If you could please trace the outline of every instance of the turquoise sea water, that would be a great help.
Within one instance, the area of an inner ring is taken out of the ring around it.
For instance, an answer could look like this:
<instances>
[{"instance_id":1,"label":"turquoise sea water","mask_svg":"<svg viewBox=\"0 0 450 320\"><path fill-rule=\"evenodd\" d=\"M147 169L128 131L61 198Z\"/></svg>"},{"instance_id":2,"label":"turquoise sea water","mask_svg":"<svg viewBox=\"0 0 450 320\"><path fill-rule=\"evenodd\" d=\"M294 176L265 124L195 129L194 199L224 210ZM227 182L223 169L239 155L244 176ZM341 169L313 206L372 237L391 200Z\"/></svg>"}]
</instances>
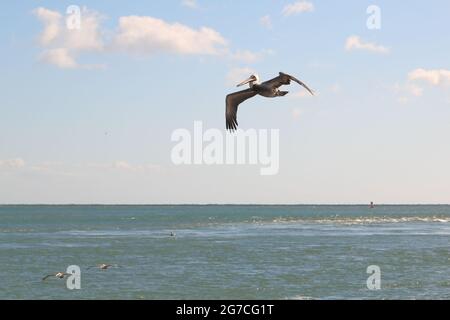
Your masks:
<instances>
[{"instance_id":1,"label":"turquoise sea water","mask_svg":"<svg viewBox=\"0 0 450 320\"><path fill-rule=\"evenodd\" d=\"M450 206L379 206L372 210L365 206L0 206L0 299L305 299L450 299ZM67 290L65 281L54 278L42 281L42 277L50 273L66 270L69 265L81 266L81 290ZM366 281L369 276L365 271L370 264L381 268L381 290L367 290ZM101 263L119 264L107 271L86 268Z\"/></svg>"}]
</instances>

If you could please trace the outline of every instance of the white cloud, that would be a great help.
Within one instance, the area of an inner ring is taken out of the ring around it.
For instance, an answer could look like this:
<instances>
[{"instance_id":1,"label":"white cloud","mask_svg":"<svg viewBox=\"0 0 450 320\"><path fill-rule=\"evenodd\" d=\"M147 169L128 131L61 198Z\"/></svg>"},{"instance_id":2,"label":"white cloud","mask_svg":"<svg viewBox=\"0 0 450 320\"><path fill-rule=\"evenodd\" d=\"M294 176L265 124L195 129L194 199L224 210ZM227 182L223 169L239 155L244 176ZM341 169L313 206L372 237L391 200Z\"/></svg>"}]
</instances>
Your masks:
<instances>
[{"instance_id":1,"label":"white cloud","mask_svg":"<svg viewBox=\"0 0 450 320\"><path fill-rule=\"evenodd\" d=\"M193 9L198 8L198 4L196 0L182 0L181 4L186 7L193 8Z\"/></svg>"},{"instance_id":2,"label":"white cloud","mask_svg":"<svg viewBox=\"0 0 450 320\"><path fill-rule=\"evenodd\" d=\"M284 7L282 12L284 16L289 16L305 12L310 12L314 11L314 7L313 3L306 1L297 1L297 2L290 4L289 4Z\"/></svg>"},{"instance_id":3,"label":"white cloud","mask_svg":"<svg viewBox=\"0 0 450 320\"><path fill-rule=\"evenodd\" d=\"M272 21L270 15L266 15L262 17L261 17L259 21L260 21L260 24L264 27L268 29L272 29Z\"/></svg>"},{"instance_id":4,"label":"white cloud","mask_svg":"<svg viewBox=\"0 0 450 320\"><path fill-rule=\"evenodd\" d=\"M44 24L44 29L40 35L39 38L41 45L48 45L54 41L59 35L61 31L61 23L62 17L59 12L49 10L41 7L34 10L34 13L39 20Z\"/></svg>"},{"instance_id":5,"label":"white cloud","mask_svg":"<svg viewBox=\"0 0 450 320\"><path fill-rule=\"evenodd\" d=\"M423 86L421 86L417 83L426 83L432 86L439 87L446 85L450 85L450 70L442 69L429 69L417 68L417 69L410 71L407 76L407 80L405 84L400 84L398 83L394 85L394 91L399 95L398 102L404 104L410 101L410 97L419 97L423 95L424 90Z\"/></svg>"},{"instance_id":6,"label":"white cloud","mask_svg":"<svg viewBox=\"0 0 450 320\"><path fill-rule=\"evenodd\" d=\"M113 42L113 46L121 50L144 54L149 54L169 52L169 53L190 54L213 55L220 54L227 45L227 41L216 31L210 28L203 27L197 30L179 23L169 23L157 18L142 16L128 16L119 18L119 27L117 33Z\"/></svg>"},{"instance_id":7,"label":"white cloud","mask_svg":"<svg viewBox=\"0 0 450 320\"><path fill-rule=\"evenodd\" d=\"M64 38L65 36L64 42L66 47L73 50L89 50L91 51L102 50L104 46L102 37L100 29L101 16L94 12L86 10L82 12L82 16L80 29L76 29L70 30L65 27Z\"/></svg>"},{"instance_id":8,"label":"white cloud","mask_svg":"<svg viewBox=\"0 0 450 320\"><path fill-rule=\"evenodd\" d=\"M75 68L78 66L74 58L70 54L68 49L64 48L59 48L55 49L51 49L43 52L40 57L40 60L49 64L51 64L61 68Z\"/></svg>"},{"instance_id":9,"label":"white cloud","mask_svg":"<svg viewBox=\"0 0 450 320\"><path fill-rule=\"evenodd\" d=\"M67 68L86 67L76 63L76 58L79 53L85 51L101 51L104 47L100 30L100 23L101 19L100 15L92 11L85 9L81 10L81 23L79 29L68 29L62 16L59 12L40 7L32 11L38 19L44 24L44 28L39 37L39 43L45 50L41 55L40 60L61 68Z\"/></svg>"},{"instance_id":10,"label":"white cloud","mask_svg":"<svg viewBox=\"0 0 450 320\"><path fill-rule=\"evenodd\" d=\"M235 86L239 83L247 78L256 72L253 69L246 67L243 68L234 68L230 70L226 76L226 84L231 86Z\"/></svg>"},{"instance_id":11,"label":"white cloud","mask_svg":"<svg viewBox=\"0 0 450 320\"><path fill-rule=\"evenodd\" d=\"M62 16L59 12L40 7L34 10L33 12L38 19L44 24L44 29L39 37L40 44L45 47L63 47L72 50L99 50L103 49L103 44L100 29L101 16L97 13L93 11L85 9L81 11L81 18L80 29L68 29Z\"/></svg>"},{"instance_id":12,"label":"white cloud","mask_svg":"<svg viewBox=\"0 0 450 320\"><path fill-rule=\"evenodd\" d=\"M418 80L427 82L432 85L436 86L444 84L450 84L450 70L442 69L427 70L420 68L412 71L408 74L408 80L411 81L418 81Z\"/></svg>"},{"instance_id":13,"label":"white cloud","mask_svg":"<svg viewBox=\"0 0 450 320\"><path fill-rule=\"evenodd\" d=\"M109 32L109 42L105 43L104 36L106 32L102 31L100 25L102 18L99 14L84 8L81 12L81 21L79 29L67 29L65 22L65 17L58 12L43 8L37 8L32 12L44 25L43 29L39 36L39 43L44 49L40 56L40 61L65 69L84 68L95 68L104 67L100 65L85 65L78 63L78 57L84 52L97 52L108 53L117 51L134 54L150 55L160 53L170 53L184 55L214 55L222 58L249 63L259 61L267 54L272 54L271 50L264 50L260 52L254 52L247 50L232 50L227 40L217 31L211 28L203 27L197 29L177 22L171 23L157 18L146 16L124 16L119 18L117 30ZM192 5L197 2L187 1L185 5Z\"/></svg>"},{"instance_id":14,"label":"white cloud","mask_svg":"<svg viewBox=\"0 0 450 320\"><path fill-rule=\"evenodd\" d=\"M116 50L147 55L159 53L171 53L189 55L215 55L247 63L253 63L261 60L267 54L271 54L272 50L264 50L256 53L248 50L241 50L231 51L229 47L228 42L220 33L211 28L203 27L199 29L195 29L179 23L169 23L163 20L151 17L141 16L129 16L119 18L119 27L113 41L112 47Z\"/></svg>"},{"instance_id":15,"label":"white cloud","mask_svg":"<svg viewBox=\"0 0 450 320\"><path fill-rule=\"evenodd\" d=\"M372 43L368 42L364 42L360 37L356 36L349 36L346 41L345 48L347 51L358 50L363 50L381 54L386 54L390 52L390 49L386 47Z\"/></svg>"},{"instance_id":16,"label":"white cloud","mask_svg":"<svg viewBox=\"0 0 450 320\"><path fill-rule=\"evenodd\" d=\"M23 159L19 158L13 158L15 159L0 160L0 168L21 168L25 166L25 162Z\"/></svg>"}]
</instances>

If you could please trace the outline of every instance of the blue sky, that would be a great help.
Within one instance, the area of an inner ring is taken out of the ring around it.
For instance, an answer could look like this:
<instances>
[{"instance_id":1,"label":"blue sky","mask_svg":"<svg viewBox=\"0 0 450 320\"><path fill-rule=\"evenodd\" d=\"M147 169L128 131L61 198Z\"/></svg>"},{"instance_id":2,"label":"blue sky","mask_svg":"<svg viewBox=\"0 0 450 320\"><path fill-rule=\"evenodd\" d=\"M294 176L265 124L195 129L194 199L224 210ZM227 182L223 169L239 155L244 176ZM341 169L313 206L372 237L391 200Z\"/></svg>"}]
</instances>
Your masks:
<instances>
[{"instance_id":1,"label":"blue sky","mask_svg":"<svg viewBox=\"0 0 450 320\"><path fill-rule=\"evenodd\" d=\"M352 1L202 1L186 2L175 0L158 2L128 1L91 1L87 4L64 1L24 1L5 4L1 14L0 86L0 203L368 203L450 203L450 150L448 146L450 111L449 19L450 5L447 1ZM238 110L241 128L280 128L280 173L264 178L255 166L175 166L170 162L171 134L177 128L192 129L194 120L201 120L206 127L224 129L224 96L236 90L235 84L253 71L266 80L283 71L301 78L318 93L315 97L303 96L301 87L290 85L288 96L275 100L258 97L248 101ZM60 23L57 38L46 38L46 28L58 12L63 22L68 5L87 6L82 13L81 35L74 38ZM381 30L369 30L366 25L369 5L377 5L381 10ZM143 30L154 30L145 41L133 42L131 35ZM181 32L172 32L175 23L182 25ZM161 21L161 29L153 29Z\"/></svg>"}]
</instances>

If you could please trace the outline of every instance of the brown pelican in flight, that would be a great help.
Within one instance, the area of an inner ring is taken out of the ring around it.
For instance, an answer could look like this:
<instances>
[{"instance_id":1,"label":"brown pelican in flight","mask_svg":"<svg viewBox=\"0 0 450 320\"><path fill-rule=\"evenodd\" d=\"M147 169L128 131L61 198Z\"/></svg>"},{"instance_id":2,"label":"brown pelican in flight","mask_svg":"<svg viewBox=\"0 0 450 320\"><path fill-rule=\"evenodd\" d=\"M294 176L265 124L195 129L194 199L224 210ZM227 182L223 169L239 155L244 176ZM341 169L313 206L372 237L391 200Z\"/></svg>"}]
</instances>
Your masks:
<instances>
[{"instance_id":1,"label":"brown pelican in flight","mask_svg":"<svg viewBox=\"0 0 450 320\"><path fill-rule=\"evenodd\" d=\"M55 277L61 279L62 279L66 276L70 276L71 274L63 272L59 272L52 274L48 275L43 278L42 277L42 281L45 281L47 278L51 277Z\"/></svg>"},{"instance_id":2,"label":"brown pelican in flight","mask_svg":"<svg viewBox=\"0 0 450 320\"><path fill-rule=\"evenodd\" d=\"M91 266L86 269L88 270L92 268L97 268L101 270L107 270L109 268L114 267L118 267L118 265L104 264L99 264L95 266Z\"/></svg>"},{"instance_id":3,"label":"brown pelican in flight","mask_svg":"<svg viewBox=\"0 0 450 320\"><path fill-rule=\"evenodd\" d=\"M250 98L251 98L258 94L264 97L274 97L285 96L289 91L280 91L279 88L283 85L289 85L291 81L295 81L306 89L310 93L314 95L313 91L304 83L296 78L287 74L280 72L279 76L259 84L259 75L252 75L247 79L237 85L238 87L248 83L250 88L248 89L229 94L226 98L226 128L232 131L237 129L238 124L237 121L237 112L239 104Z\"/></svg>"}]
</instances>

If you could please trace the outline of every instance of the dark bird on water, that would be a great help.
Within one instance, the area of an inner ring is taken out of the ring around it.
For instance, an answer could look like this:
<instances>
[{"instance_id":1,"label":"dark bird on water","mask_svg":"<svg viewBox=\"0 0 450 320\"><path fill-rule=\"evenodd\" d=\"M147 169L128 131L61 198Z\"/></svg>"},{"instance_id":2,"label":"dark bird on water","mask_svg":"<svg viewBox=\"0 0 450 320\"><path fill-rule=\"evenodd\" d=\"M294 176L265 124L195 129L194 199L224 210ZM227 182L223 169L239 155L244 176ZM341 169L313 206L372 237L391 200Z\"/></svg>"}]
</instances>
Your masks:
<instances>
[{"instance_id":1,"label":"dark bird on water","mask_svg":"<svg viewBox=\"0 0 450 320\"><path fill-rule=\"evenodd\" d=\"M296 82L305 88L312 96L315 93L304 83L293 76L280 72L279 76L259 84L259 76L255 74L250 76L250 77L237 85L238 87L248 83L250 88L248 89L229 94L226 98L226 128L231 131L236 130L238 125L237 120L237 112L239 104L250 98L254 97L255 95L259 95L270 98L284 96L289 92L287 91L280 91L279 88L283 85L289 85L292 81Z\"/></svg>"}]
</instances>

